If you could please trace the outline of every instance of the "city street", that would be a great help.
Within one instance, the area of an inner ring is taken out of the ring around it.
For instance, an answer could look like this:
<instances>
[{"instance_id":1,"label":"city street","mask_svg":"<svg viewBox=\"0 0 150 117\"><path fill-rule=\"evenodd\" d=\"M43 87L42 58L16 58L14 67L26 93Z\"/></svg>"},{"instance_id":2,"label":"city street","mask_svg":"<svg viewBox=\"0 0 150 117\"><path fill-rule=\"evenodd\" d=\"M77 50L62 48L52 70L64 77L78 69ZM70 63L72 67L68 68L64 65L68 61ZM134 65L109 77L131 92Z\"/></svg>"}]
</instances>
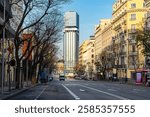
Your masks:
<instances>
[{"instance_id":1,"label":"city street","mask_svg":"<svg viewBox=\"0 0 150 117\"><path fill-rule=\"evenodd\" d=\"M66 79L66 81L59 81L56 77L54 80L46 84L40 84L35 87L28 90L20 94L9 98L9 100L149 100L150 98L150 92L149 94L150 88L148 87L137 86L133 85L121 84L119 82L115 82L97 81L88 81L82 80Z\"/></svg>"}]
</instances>

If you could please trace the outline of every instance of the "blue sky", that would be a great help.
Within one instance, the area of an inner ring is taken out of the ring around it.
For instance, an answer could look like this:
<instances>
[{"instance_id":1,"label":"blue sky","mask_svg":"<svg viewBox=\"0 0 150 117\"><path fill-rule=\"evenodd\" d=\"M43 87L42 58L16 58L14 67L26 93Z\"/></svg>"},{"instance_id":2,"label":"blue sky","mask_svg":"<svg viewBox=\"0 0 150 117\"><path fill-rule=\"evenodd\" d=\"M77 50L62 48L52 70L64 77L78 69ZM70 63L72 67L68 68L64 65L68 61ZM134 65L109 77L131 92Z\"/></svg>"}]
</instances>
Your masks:
<instances>
[{"instance_id":1,"label":"blue sky","mask_svg":"<svg viewBox=\"0 0 150 117\"><path fill-rule=\"evenodd\" d=\"M111 18L112 14L112 6L115 1L116 0L72 0L72 2L65 5L64 8L64 12L69 11L75 11L79 14L80 18L80 44L85 40L89 38L89 36L93 35L94 33L94 29L95 25L99 24L100 19L109 18Z\"/></svg>"}]
</instances>

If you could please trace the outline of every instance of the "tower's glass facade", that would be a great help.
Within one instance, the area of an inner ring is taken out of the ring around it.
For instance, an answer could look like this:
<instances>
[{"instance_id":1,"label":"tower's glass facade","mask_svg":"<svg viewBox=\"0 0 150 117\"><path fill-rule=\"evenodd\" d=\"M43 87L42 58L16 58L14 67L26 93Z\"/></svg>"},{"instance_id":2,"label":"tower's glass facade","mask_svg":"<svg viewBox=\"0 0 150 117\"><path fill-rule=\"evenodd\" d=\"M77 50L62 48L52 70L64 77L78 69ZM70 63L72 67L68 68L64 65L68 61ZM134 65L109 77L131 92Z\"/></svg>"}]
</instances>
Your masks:
<instances>
[{"instance_id":1,"label":"tower's glass facade","mask_svg":"<svg viewBox=\"0 0 150 117\"><path fill-rule=\"evenodd\" d=\"M64 55L65 69L65 73L73 73L75 72L75 68L77 64L78 60L79 44L79 16L76 12L70 11L71 12L66 12L64 18Z\"/></svg>"}]
</instances>

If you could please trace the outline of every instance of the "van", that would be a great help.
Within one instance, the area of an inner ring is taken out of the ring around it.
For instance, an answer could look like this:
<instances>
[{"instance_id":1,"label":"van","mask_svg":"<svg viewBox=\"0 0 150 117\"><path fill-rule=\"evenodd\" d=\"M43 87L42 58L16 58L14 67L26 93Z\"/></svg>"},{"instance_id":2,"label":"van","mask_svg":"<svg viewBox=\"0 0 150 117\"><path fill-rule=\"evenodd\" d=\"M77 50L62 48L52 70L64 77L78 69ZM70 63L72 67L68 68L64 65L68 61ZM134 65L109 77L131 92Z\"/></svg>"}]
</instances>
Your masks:
<instances>
[{"instance_id":1,"label":"van","mask_svg":"<svg viewBox=\"0 0 150 117\"><path fill-rule=\"evenodd\" d=\"M60 82L61 80L65 81L65 75L64 74L60 74L59 77Z\"/></svg>"}]
</instances>

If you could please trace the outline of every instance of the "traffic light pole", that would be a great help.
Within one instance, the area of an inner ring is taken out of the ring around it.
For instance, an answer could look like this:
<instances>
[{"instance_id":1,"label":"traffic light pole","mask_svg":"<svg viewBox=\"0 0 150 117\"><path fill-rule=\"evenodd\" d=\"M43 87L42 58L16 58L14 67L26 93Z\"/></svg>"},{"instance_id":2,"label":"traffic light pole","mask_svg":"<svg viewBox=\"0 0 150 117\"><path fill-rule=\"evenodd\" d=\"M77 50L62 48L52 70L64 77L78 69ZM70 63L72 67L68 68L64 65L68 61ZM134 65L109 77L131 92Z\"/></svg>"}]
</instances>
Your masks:
<instances>
[{"instance_id":1,"label":"traffic light pole","mask_svg":"<svg viewBox=\"0 0 150 117\"><path fill-rule=\"evenodd\" d=\"M4 63L4 53L5 55L4 51L4 47L5 33L5 27L4 25L3 32L2 45L2 95L4 92L4 71L5 73L4 67L5 69L4 65L5 61ZM6 3L5 2L7 1L4 0L4 17L3 15L4 19L4 23L5 21L5 11Z\"/></svg>"}]
</instances>

